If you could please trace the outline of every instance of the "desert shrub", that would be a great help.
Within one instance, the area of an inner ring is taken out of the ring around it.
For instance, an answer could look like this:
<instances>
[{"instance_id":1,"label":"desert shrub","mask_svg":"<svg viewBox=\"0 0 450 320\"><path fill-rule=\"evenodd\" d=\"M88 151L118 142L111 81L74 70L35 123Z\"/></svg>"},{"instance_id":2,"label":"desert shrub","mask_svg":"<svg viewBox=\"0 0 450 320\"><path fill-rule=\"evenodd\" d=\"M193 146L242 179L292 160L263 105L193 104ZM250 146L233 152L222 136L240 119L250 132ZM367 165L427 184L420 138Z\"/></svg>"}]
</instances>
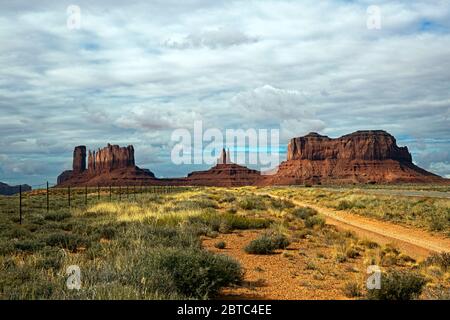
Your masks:
<instances>
[{"instance_id":1,"label":"desert shrub","mask_svg":"<svg viewBox=\"0 0 450 320\"><path fill-rule=\"evenodd\" d=\"M442 215L433 214L430 218L429 227L431 231L441 231L445 229L448 223L446 217L445 217Z\"/></svg>"},{"instance_id":2,"label":"desert shrub","mask_svg":"<svg viewBox=\"0 0 450 320\"><path fill-rule=\"evenodd\" d=\"M397 255L396 255L393 253L389 253L382 255L381 260L381 264L384 266L393 266L397 264Z\"/></svg>"},{"instance_id":3,"label":"desert shrub","mask_svg":"<svg viewBox=\"0 0 450 320\"><path fill-rule=\"evenodd\" d=\"M286 236L279 234L265 234L260 237L252 241L244 248L247 253L252 254L271 254L274 250L279 249L284 249L288 247L290 243Z\"/></svg>"},{"instance_id":4,"label":"desert shrub","mask_svg":"<svg viewBox=\"0 0 450 320\"><path fill-rule=\"evenodd\" d=\"M379 247L379 244L370 240L366 239L362 239L364 240L360 240L359 242L361 245L370 249L375 249Z\"/></svg>"},{"instance_id":5,"label":"desert shrub","mask_svg":"<svg viewBox=\"0 0 450 320\"><path fill-rule=\"evenodd\" d=\"M221 233L226 234L231 232L232 231L232 227L225 221L222 221L219 226L218 232L219 231Z\"/></svg>"},{"instance_id":6,"label":"desert shrub","mask_svg":"<svg viewBox=\"0 0 450 320\"><path fill-rule=\"evenodd\" d=\"M305 226L308 228L312 228L316 226L321 227L323 227L325 224L325 220L323 217L316 215L317 216L312 216L306 219L305 222Z\"/></svg>"},{"instance_id":7,"label":"desert shrub","mask_svg":"<svg viewBox=\"0 0 450 320\"><path fill-rule=\"evenodd\" d=\"M281 234L275 234L271 236L271 238L272 242L275 249L283 249L287 248L290 244L290 242L287 237Z\"/></svg>"},{"instance_id":8,"label":"desert shrub","mask_svg":"<svg viewBox=\"0 0 450 320\"><path fill-rule=\"evenodd\" d=\"M246 196L241 199L240 199L238 203L239 207L245 210L262 210L266 209L266 206L264 202L260 197L254 196Z\"/></svg>"},{"instance_id":9,"label":"desert shrub","mask_svg":"<svg viewBox=\"0 0 450 320\"><path fill-rule=\"evenodd\" d=\"M271 198L270 202L271 206L275 209L280 210L291 208L294 208L295 206L293 202L289 200L275 198Z\"/></svg>"},{"instance_id":10,"label":"desert shrub","mask_svg":"<svg viewBox=\"0 0 450 320\"><path fill-rule=\"evenodd\" d=\"M238 210L234 207L231 207L227 209L226 213L231 214L236 214Z\"/></svg>"},{"instance_id":11,"label":"desert shrub","mask_svg":"<svg viewBox=\"0 0 450 320\"><path fill-rule=\"evenodd\" d=\"M50 221L54 221L59 222L71 217L71 214L68 212L60 211L62 212L50 212L44 215L44 219Z\"/></svg>"},{"instance_id":12,"label":"desert shrub","mask_svg":"<svg viewBox=\"0 0 450 320\"><path fill-rule=\"evenodd\" d=\"M362 290L361 286L358 282L354 281L348 281L344 286L343 291L345 295L349 298L354 298L363 296L362 295Z\"/></svg>"},{"instance_id":13,"label":"desert shrub","mask_svg":"<svg viewBox=\"0 0 450 320\"><path fill-rule=\"evenodd\" d=\"M228 213L220 214L210 212L206 212L196 217L191 217L187 220L191 223L199 222L206 225L215 231L219 231L220 227L226 224L231 230L235 230L256 229L266 228L270 225L271 221L267 219L247 217L239 215L233 214Z\"/></svg>"},{"instance_id":14,"label":"desert shrub","mask_svg":"<svg viewBox=\"0 0 450 320\"><path fill-rule=\"evenodd\" d=\"M381 289L369 289L367 295L368 299L379 300L409 300L417 298L421 293L426 282L426 280L419 273L404 271L392 271L390 272L381 274Z\"/></svg>"},{"instance_id":15,"label":"desert shrub","mask_svg":"<svg viewBox=\"0 0 450 320\"><path fill-rule=\"evenodd\" d=\"M50 247L46 247L40 252L41 256L41 257L37 259L36 263L36 267L39 268L48 269L52 268L56 270L60 268L61 268L62 265L64 261L65 257L64 253L59 249Z\"/></svg>"},{"instance_id":16,"label":"desert shrub","mask_svg":"<svg viewBox=\"0 0 450 320\"><path fill-rule=\"evenodd\" d=\"M223 241L220 241L214 244L215 248L220 249L225 249L226 245L227 244Z\"/></svg>"},{"instance_id":17,"label":"desert shrub","mask_svg":"<svg viewBox=\"0 0 450 320\"><path fill-rule=\"evenodd\" d=\"M14 243L14 246L16 250L30 252L34 252L39 250L44 247L45 244L42 242L36 239L25 239L27 240L18 241Z\"/></svg>"},{"instance_id":18,"label":"desert shrub","mask_svg":"<svg viewBox=\"0 0 450 320\"><path fill-rule=\"evenodd\" d=\"M194 223L189 223L181 227L166 226L162 226L154 224L142 225L137 224L130 224L123 237L119 237L119 239L129 239L139 238L145 241L147 247L152 247L161 246L185 248L192 247L197 248L201 246L198 238L199 235L205 235L211 231L202 224Z\"/></svg>"},{"instance_id":19,"label":"desert shrub","mask_svg":"<svg viewBox=\"0 0 450 320\"><path fill-rule=\"evenodd\" d=\"M199 249L188 249L163 248L153 251L142 261L146 265L143 269L145 274L147 271L147 277L155 280L154 273L167 275L161 279L161 286L165 287L168 282L164 280L169 279L177 293L190 298L204 299L215 295L222 287L240 283L243 278L243 272L238 262L231 258L225 256L213 254Z\"/></svg>"},{"instance_id":20,"label":"desert shrub","mask_svg":"<svg viewBox=\"0 0 450 320\"><path fill-rule=\"evenodd\" d=\"M86 245L87 242L80 237L79 235L62 232L54 232L56 233L52 233L45 237L45 241L46 245L50 246L59 247L73 251L75 251L76 250L78 246Z\"/></svg>"},{"instance_id":21,"label":"desert shrub","mask_svg":"<svg viewBox=\"0 0 450 320\"><path fill-rule=\"evenodd\" d=\"M13 253L16 247L10 242L0 242L0 255L4 255L8 254Z\"/></svg>"},{"instance_id":22,"label":"desert shrub","mask_svg":"<svg viewBox=\"0 0 450 320\"><path fill-rule=\"evenodd\" d=\"M275 250L274 245L271 238L265 235L263 236L251 241L245 248L245 252L251 254L271 254Z\"/></svg>"},{"instance_id":23,"label":"desert shrub","mask_svg":"<svg viewBox=\"0 0 450 320\"><path fill-rule=\"evenodd\" d=\"M336 262L341 263L346 262L347 260L347 256L344 254L340 252L338 252L337 254L336 252L335 258Z\"/></svg>"},{"instance_id":24,"label":"desert shrub","mask_svg":"<svg viewBox=\"0 0 450 320\"><path fill-rule=\"evenodd\" d=\"M6 233L8 237L9 238L13 239L16 238L20 239L21 238L25 238L30 237L31 233L29 230L21 226L12 226L10 230Z\"/></svg>"},{"instance_id":25,"label":"desert shrub","mask_svg":"<svg viewBox=\"0 0 450 320\"><path fill-rule=\"evenodd\" d=\"M223 194L221 198L220 197L219 202L224 203L224 202L227 203L231 203L235 201L236 199L236 198L233 194L229 193L224 193L226 194Z\"/></svg>"},{"instance_id":26,"label":"desert shrub","mask_svg":"<svg viewBox=\"0 0 450 320\"><path fill-rule=\"evenodd\" d=\"M305 219L314 216L318 214L316 210L310 207L300 207L295 209L290 213L293 215L298 218Z\"/></svg>"},{"instance_id":27,"label":"desert shrub","mask_svg":"<svg viewBox=\"0 0 450 320\"><path fill-rule=\"evenodd\" d=\"M447 272L450 268L450 252L443 252L439 254L435 253L429 256L423 263L423 264L427 266L436 265L440 267L445 272Z\"/></svg>"},{"instance_id":28,"label":"desert shrub","mask_svg":"<svg viewBox=\"0 0 450 320\"><path fill-rule=\"evenodd\" d=\"M218 208L218 205L216 201L206 198L201 198L199 199L189 200L185 200L177 202L173 208L169 208L171 212L172 211L188 210L203 209L211 208L216 209Z\"/></svg>"},{"instance_id":29,"label":"desert shrub","mask_svg":"<svg viewBox=\"0 0 450 320\"><path fill-rule=\"evenodd\" d=\"M110 225L101 225L103 226L99 226L96 231L100 238L107 239L113 239L117 234L118 233L117 228L114 227Z\"/></svg>"},{"instance_id":30,"label":"desert shrub","mask_svg":"<svg viewBox=\"0 0 450 320\"><path fill-rule=\"evenodd\" d=\"M309 236L313 235L313 231L309 229L305 229L305 228L294 233L293 237L297 239L306 239L308 235Z\"/></svg>"},{"instance_id":31,"label":"desert shrub","mask_svg":"<svg viewBox=\"0 0 450 320\"><path fill-rule=\"evenodd\" d=\"M347 248L347 249L345 253L348 258L354 259L360 256L360 254L358 250L357 251L354 247L351 247Z\"/></svg>"},{"instance_id":32,"label":"desert shrub","mask_svg":"<svg viewBox=\"0 0 450 320\"><path fill-rule=\"evenodd\" d=\"M354 207L354 205L351 201L345 200L340 200L338 204L336 208L336 209L341 210L346 210L350 209Z\"/></svg>"}]
</instances>

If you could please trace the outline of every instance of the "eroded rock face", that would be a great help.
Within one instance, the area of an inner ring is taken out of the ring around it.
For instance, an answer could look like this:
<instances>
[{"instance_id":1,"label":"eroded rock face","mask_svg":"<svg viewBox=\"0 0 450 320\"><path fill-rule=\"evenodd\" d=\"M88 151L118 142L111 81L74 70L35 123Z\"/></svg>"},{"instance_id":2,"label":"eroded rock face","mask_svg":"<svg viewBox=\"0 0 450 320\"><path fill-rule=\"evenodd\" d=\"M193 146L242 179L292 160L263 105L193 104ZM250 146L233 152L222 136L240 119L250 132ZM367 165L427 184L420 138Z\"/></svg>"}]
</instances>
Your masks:
<instances>
[{"instance_id":1,"label":"eroded rock face","mask_svg":"<svg viewBox=\"0 0 450 320\"><path fill-rule=\"evenodd\" d=\"M110 171L121 168L134 167L135 165L134 151L134 147L131 145L127 147L120 147L117 145L112 145L108 144L105 148L94 151L89 151L88 164L88 170L93 173L97 173Z\"/></svg>"},{"instance_id":2,"label":"eroded rock face","mask_svg":"<svg viewBox=\"0 0 450 320\"><path fill-rule=\"evenodd\" d=\"M334 139L314 133L311 133L303 137L292 138L288 146L288 151L287 160L329 160L333 159L364 160L385 160L390 159L405 162L413 162L407 147L398 147L395 138L387 132L379 130L380 131L360 131Z\"/></svg>"},{"instance_id":3,"label":"eroded rock face","mask_svg":"<svg viewBox=\"0 0 450 320\"><path fill-rule=\"evenodd\" d=\"M86 147L84 146L78 146L74 148L73 159L73 173L81 173L85 171L86 169Z\"/></svg>"},{"instance_id":4,"label":"eroded rock face","mask_svg":"<svg viewBox=\"0 0 450 320\"><path fill-rule=\"evenodd\" d=\"M57 184L60 185L71 178L73 173L73 171L71 170L65 170L67 171L63 171L57 178Z\"/></svg>"},{"instance_id":5,"label":"eroded rock face","mask_svg":"<svg viewBox=\"0 0 450 320\"><path fill-rule=\"evenodd\" d=\"M276 184L280 185L308 183L312 184L385 183L409 182L413 183L442 182L444 179L413 165L411 155L406 147L397 146L395 138L386 131L376 131L360 131L334 139L313 132L303 137L291 139L288 148L287 161L281 163L276 174L265 178L264 184L269 185Z\"/></svg>"},{"instance_id":6,"label":"eroded rock face","mask_svg":"<svg viewBox=\"0 0 450 320\"><path fill-rule=\"evenodd\" d=\"M59 175L57 180L58 186L123 186L127 185L132 186L137 186L145 184L152 184L155 179L154 173L146 169L142 169L135 166L134 150L133 146L122 147L108 144L107 147L93 151L89 151L88 156L88 166L86 170L86 146L79 146L74 149L73 166L73 170L69 170L65 171Z\"/></svg>"}]
</instances>

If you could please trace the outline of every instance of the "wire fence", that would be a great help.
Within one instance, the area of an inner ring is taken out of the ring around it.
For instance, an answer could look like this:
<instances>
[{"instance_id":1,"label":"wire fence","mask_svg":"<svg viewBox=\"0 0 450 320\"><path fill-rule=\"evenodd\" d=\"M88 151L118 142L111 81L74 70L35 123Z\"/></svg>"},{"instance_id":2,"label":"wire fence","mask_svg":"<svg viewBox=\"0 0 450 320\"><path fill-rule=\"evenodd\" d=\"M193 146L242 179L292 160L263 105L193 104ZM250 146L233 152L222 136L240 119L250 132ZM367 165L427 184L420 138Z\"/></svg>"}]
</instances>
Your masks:
<instances>
[{"instance_id":1,"label":"wire fence","mask_svg":"<svg viewBox=\"0 0 450 320\"><path fill-rule=\"evenodd\" d=\"M46 213L57 210L86 209L91 205L107 201L136 201L146 194L167 194L181 192L190 187L182 186L135 186L79 187L54 187L48 183L37 185L32 185L33 188L40 187L40 189L34 189L31 191L24 191L20 185L18 193L12 196L6 196L0 197L0 212L17 215L17 221L20 225L28 212L39 212Z\"/></svg>"}]
</instances>

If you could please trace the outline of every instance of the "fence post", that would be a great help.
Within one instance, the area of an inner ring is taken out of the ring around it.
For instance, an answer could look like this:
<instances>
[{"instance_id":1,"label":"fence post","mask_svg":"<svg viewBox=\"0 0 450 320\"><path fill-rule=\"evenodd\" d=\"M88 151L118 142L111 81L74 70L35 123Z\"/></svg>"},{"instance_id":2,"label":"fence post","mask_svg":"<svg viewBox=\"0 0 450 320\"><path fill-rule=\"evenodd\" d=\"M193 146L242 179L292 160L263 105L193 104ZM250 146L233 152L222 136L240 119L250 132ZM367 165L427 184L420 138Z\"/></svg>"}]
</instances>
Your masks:
<instances>
[{"instance_id":1,"label":"fence post","mask_svg":"<svg viewBox=\"0 0 450 320\"><path fill-rule=\"evenodd\" d=\"M87 206L87 186L85 186L85 206Z\"/></svg>"},{"instance_id":2,"label":"fence post","mask_svg":"<svg viewBox=\"0 0 450 320\"><path fill-rule=\"evenodd\" d=\"M22 187L23 186L19 185L19 224L22 224Z\"/></svg>"},{"instance_id":3,"label":"fence post","mask_svg":"<svg viewBox=\"0 0 450 320\"><path fill-rule=\"evenodd\" d=\"M70 210L71 207L71 194L70 196L71 190L69 185L68 190L68 204Z\"/></svg>"},{"instance_id":4,"label":"fence post","mask_svg":"<svg viewBox=\"0 0 450 320\"><path fill-rule=\"evenodd\" d=\"M122 198L121 195L121 186L119 186L119 200L120 202Z\"/></svg>"},{"instance_id":5,"label":"fence post","mask_svg":"<svg viewBox=\"0 0 450 320\"><path fill-rule=\"evenodd\" d=\"M136 187L134 184L133 188L133 192L134 200L136 200Z\"/></svg>"},{"instance_id":6,"label":"fence post","mask_svg":"<svg viewBox=\"0 0 450 320\"><path fill-rule=\"evenodd\" d=\"M97 186L98 200L100 200L100 189L99 185Z\"/></svg>"},{"instance_id":7,"label":"fence post","mask_svg":"<svg viewBox=\"0 0 450 320\"><path fill-rule=\"evenodd\" d=\"M109 196L111 202L112 199L112 188L110 184L109 189Z\"/></svg>"},{"instance_id":8,"label":"fence post","mask_svg":"<svg viewBox=\"0 0 450 320\"><path fill-rule=\"evenodd\" d=\"M46 204L47 214L49 211L49 184L47 180L46 187L46 193L47 191L46 198Z\"/></svg>"}]
</instances>

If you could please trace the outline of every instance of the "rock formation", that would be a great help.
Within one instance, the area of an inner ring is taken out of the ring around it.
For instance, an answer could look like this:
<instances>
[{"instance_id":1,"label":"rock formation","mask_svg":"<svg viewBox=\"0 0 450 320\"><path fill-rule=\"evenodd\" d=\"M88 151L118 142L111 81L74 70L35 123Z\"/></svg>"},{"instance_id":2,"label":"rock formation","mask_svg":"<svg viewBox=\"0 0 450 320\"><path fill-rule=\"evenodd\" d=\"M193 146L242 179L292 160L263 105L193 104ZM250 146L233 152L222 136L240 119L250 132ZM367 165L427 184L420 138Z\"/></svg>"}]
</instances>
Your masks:
<instances>
[{"instance_id":1,"label":"rock formation","mask_svg":"<svg viewBox=\"0 0 450 320\"><path fill-rule=\"evenodd\" d=\"M19 186L20 185L15 186L11 186L7 184L3 183L0 182L0 195L13 195L19 193L20 186L22 191L23 192L30 191L32 190L31 186L30 186L26 184Z\"/></svg>"},{"instance_id":2,"label":"rock formation","mask_svg":"<svg viewBox=\"0 0 450 320\"><path fill-rule=\"evenodd\" d=\"M122 147L108 144L107 147L93 151L89 150L88 157L88 165L86 169L86 146L81 146L75 147L73 155L73 166L72 170L68 170L59 175L57 180L58 186L93 186L126 185L134 185L153 184L156 180L152 172L135 166L134 149L132 145L126 147Z\"/></svg>"},{"instance_id":3,"label":"rock formation","mask_svg":"<svg viewBox=\"0 0 450 320\"><path fill-rule=\"evenodd\" d=\"M223 149L221 154L217 161L217 165L206 171L191 172L185 180L185 185L210 186L216 186L231 187L253 185L257 183L261 178L260 171L249 169L247 167L241 166L231 162L229 150L228 152Z\"/></svg>"},{"instance_id":4,"label":"rock formation","mask_svg":"<svg viewBox=\"0 0 450 320\"><path fill-rule=\"evenodd\" d=\"M356 183L385 183L408 182L437 182L445 180L414 165L407 147L398 147L395 138L387 132L378 130L376 131L360 131L334 139L314 133L301 137L291 139L288 148L287 160L280 165L276 174L266 178L264 184L298 184L309 183L313 184Z\"/></svg>"},{"instance_id":5,"label":"rock formation","mask_svg":"<svg viewBox=\"0 0 450 320\"><path fill-rule=\"evenodd\" d=\"M88 170L92 173L110 172L116 169L120 168L135 167L134 151L134 147L131 145L127 147L120 147L117 145L112 145L108 144L106 147L97 151L89 151L88 162Z\"/></svg>"},{"instance_id":6,"label":"rock formation","mask_svg":"<svg viewBox=\"0 0 450 320\"><path fill-rule=\"evenodd\" d=\"M295 138L291 139L288 148L287 160L315 160L338 159L365 160L385 160L390 159L405 162L411 162L412 159L407 147L397 147L395 138L384 131L379 130L375 131L360 131L334 139L314 133L311 133L303 137Z\"/></svg>"},{"instance_id":7,"label":"rock formation","mask_svg":"<svg viewBox=\"0 0 450 320\"><path fill-rule=\"evenodd\" d=\"M86 169L86 147L84 146L78 146L74 148L73 157L73 173L77 174L80 173L84 172Z\"/></svg>"},{"instance_id":8,"label":"rock formation","mask_svg":"<svg viewBox=\"0 0 450 320\"><path fill-rule=\"evenodd\" d=\"M73 169L62 173L58 178L58 186L73 186L178 185L207 186L224 186L228 187L252 185L333 184L402 183L449 183L449 181L422 169L413 164L411 155L406 147L398 147L394 137L385 131L360 131L334 139L314 133L301 137L291 139L288 146L287 160L280 164L275 174L263 175L258 171L231 162L229 151L223 149L216 165L208 170L192 172L185 178L157 179L152 172L135 166L134 150L133 146L123 147L108 144L105 148L88 152L88 165L86 169L86 147L80 145L74 149Z\"/></svg>"}]
</instances>

